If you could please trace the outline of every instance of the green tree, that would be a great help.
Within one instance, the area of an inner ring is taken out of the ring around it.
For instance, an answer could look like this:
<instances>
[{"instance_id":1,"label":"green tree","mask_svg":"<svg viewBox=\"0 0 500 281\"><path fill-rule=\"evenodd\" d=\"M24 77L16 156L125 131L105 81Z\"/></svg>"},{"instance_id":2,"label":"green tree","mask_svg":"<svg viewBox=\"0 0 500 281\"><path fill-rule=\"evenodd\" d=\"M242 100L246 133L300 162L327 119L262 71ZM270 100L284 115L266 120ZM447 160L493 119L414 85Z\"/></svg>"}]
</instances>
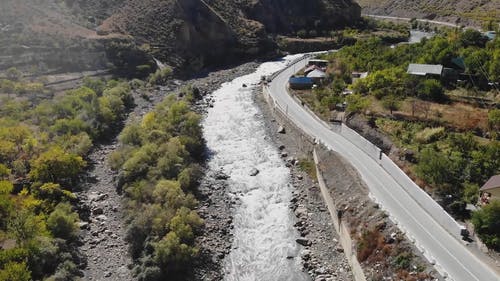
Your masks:
<instances>
[{"instance_id":1,"label":"green tree","mask_svg":"<svg viewBox=\"0 0 500 281\"><path fill-rule=\"evenodd\" d=\"M62 201L70 201L76 199L76 196L72 192L62 189L59 184L50 183L46 183L38 187L33 187L33 192L36 197L40 199L45 200L49 203L52 208L58 203Z\"/></svg>"},{"instance_id":2,"label":"green tree","mask_svg":"<svg viewBox=\"0 0 500 281\"><path fill-rule=\"evenodd\" d=\"M13 186L11 182L2 180L1 182L0 180L0 229L4 229L6 227L8 218L9 218L14 210L14 204L12 200L11 199L10 194L13 190Z\"/></svg>"},{"instance_id":3,"label":"green tree","mask_svg":"<svg viewBox=\"0 0 500 281\"><path fill-rule=\"evenodd\" d=\"M31 162L32 168L29 175L32 180L42 182L50 182L59 183L72 182L82 170L86 166L86 162L79 156L64 152L60 147L54 147L43 153L37 158Z\"/></svg>"},{"instance_id":4,"label":"green tree","mask_svg":"<svg viewBox=\"0 0 500 281\"><path fill-rule=\"evenodd\" d=\"M3 93L7 93L8 97L15 92L15 84L13 81L7 80L0 80L0 89Z\"/></svg>"},{"instance_id":5,"label":"green tree","mask_svg":"<svg viewBox=\"0 0 500 281\"><path fill-rule=\"evenodd\" d=\"M393 114L393 111L398 110L399 110L400 106L400 101L395 96L391 95L386 97L382 100L382 104L385 109L389 110L391 115Z\"/></svg>"},{"instance_id":6,"label":"green tree","mask_svg":"<svg viewBox=\"0 0 500 281\"><path fill-rule=\"evenodd\" d=\"M26 264L27 263L20 263L10 262L5 265L0 271L0 280L5 281L30 281L31 279L31 273L28 268Z\"/></svg>"},{"instance_id":7,"label":"green tree","mask_svg":"<svg viewBox=\"0 0 500 281\"><path fill-rule=\"evenodd\" d=\"M93 90L97 95L101 95L106 87L106 82L101 79L94 79L88 76L85 76L83 80L83 85Z\"/></svg>"},{"instance_id":8,"label":"green tree","mask_svg":"<svg viewBox=\"0 0 500 281\"><path fill-rule=\"evenodd\" d=\"M467 47L471 46L484 47L485 45L488 40L488 38L486 37L480 32L474 29L467 29L467 30L460 34L459 40L462 45L462 46Z\"/></svg>"},{"instance_id":9,"label":"green tree","mask_svg":"<svg viewBox=\"0 0 500 281\"><path fill-rule=\"evenodd\" d=\"M185 207L181 207L177 212L175 216L170 220L169 227L171 231L175 232L182 241L186 243L192 243L194 236L194 231L198 229L203 225L203 221L194 210L191 210Z\"/></svg>"},{"instance_id":10,"label":"green tree","mask_svg":"<svg viewBox=\"0 0 500 281\"><path fill-rule=\"evenodd\" d=\"M347 103L347 111L351 112L360 113L366 110L370 105L370 101L366 98L358 94L351 94L353 95L349 95L346 99Z\"/></svg>"},{"instance_id":11,"label":"green tree","mask_svg":"<svg viewBox=\"0 0 500 281\"><path fill-rule=\"evenodd\" d=\"M29 210L24 209L19 211L8 219L8 230L20 245L24 245L28 244L31 240L39 236L44 236L48 235L45 222L42 216L38 215L39 216L35 215Z\"/></svg>"},{"instance_id":12,"label":"green tree","mask_svg":"<svg viewBox=\"0 0 500 281\"><path fill-rule=\"evenodd\" d=\"M175 232L169 232L162 240L154 244L154 256L156 261L164 271L172 271L178 270L185 266L189 262L198 254L198 249L181 242L181 240Z\"/></svg>"},{"instance_id":13,"label":"green tree","mask_svg":"<svg viewBox=\"0 0 500 281\"><path fill-rule=\"evenodd\" d=\"M453 173L451 173L450 169L453 165L450 159L444 155L430 148L425 148L427 149L422 150L419 156L419 161L416 170L417 175L422 178L429 183L438 185L450 182L451 177L453 177Z\"/></svg>"},{"instance_id":14,"label":"green tree","mask_svg":"<svg viewBox=\"0 0 500 281\"><path fill-rule=\"evenodd\" d=\"M10 176L11 172L11 170L6 166L0 163L0 180L6 179Z\"/></svg>"},{"instance_id":15,"label":"green tree","mask_svg":"<svg viewBox=\"0 0 500 281\"><path fill-rule=\"evenodd\" d=\"M52 234L56 237L68 240L72 240L76 238L78 234L79 229L77 224L78 220L78 215L72 209L71 205L68 203L59 203L54 210L49 216L47 220L47 225Z\"/></svg>"},{"instance_id":16,"label":"green tree","mask_svg":"<svg viewBox=\"0 0 500 281\"><path fill-rule=\"evenodd\" d=\"M432 79L426 79L418 85L417 94L418 92L418 97L425 100L436 101L441 101L445 100L446 96L444 94L444 90L441 84L438 80Z\"/></svg>"},{"instance_id":17,"label":"green tree","mask_svg":"<svg viewBox=\"0 0 500 281\"><path fill-rule=\"evenodd\" d=\"M489 204L485 206L481 209L473 213L472 218L472 222L478 235L487 246L496 250L500 250L500 200L494 200Z\"/></svg>"}]
</instances>

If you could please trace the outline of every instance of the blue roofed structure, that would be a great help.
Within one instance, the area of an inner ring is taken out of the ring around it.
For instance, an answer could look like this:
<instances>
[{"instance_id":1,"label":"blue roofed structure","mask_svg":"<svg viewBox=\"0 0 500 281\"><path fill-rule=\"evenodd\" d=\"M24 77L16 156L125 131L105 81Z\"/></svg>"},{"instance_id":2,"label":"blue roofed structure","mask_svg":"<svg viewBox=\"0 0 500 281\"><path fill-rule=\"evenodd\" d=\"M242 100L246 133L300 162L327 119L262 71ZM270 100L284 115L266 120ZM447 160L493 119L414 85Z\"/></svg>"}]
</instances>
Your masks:
<instances>
[{"instance_id":1,"label":"blue roofed structure","mask_svg":"<svg viewBox=\"0 0 500 281\"><path fill-rule=\"evenodd\" d=\"M291 77L289 80L289 84L291 89L299 90L310 89L311 89L314 83L313 79L312 79L308 77Z\"/></svg>"}]
</instances>

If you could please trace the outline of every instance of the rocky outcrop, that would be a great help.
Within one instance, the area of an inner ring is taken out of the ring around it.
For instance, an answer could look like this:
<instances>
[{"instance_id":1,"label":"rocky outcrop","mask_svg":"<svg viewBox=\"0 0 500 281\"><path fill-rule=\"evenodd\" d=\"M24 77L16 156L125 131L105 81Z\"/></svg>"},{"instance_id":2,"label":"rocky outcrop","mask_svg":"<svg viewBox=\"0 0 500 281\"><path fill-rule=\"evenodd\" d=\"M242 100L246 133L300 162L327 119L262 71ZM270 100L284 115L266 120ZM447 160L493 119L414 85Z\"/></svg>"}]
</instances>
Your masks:
<instances>
[{"instance_id":1,"label":"rocky outcrop","mask_svg":"<svg viewBox=\"0 0 500 281\"><path fill-rule=\"evenodd\" d=\"M351 0L295 0L291 1L249 0L238 1L216 0L129 0L118 12L105 21L100 29L132 35L140 43L148 43L155 55L172 65L184 68L196 69L209 65L218 65L274 52L277 48L274 38L274 34L291 34L302 29L326 30L352 24L360 18L360 7Z\"/></svg>"},{"instance_id":2,"label":"rocky outcrop","mask_svg":"<svg viewBox=\"0 0 500 281\"><path fill-rule=\"evenodd\" d=\"M360 7L352 0L100 0L1 0L0 5L0 69L16 66L28 69L30 65L38 65L38 73L89 70L100 68L108 68L112 63L116 68L125 65L120 59L120 54L110 58L114 45L110 47L108 43L136 45L126 50L135 54L143 51L179 69L197 70L204 67L238 63L243 60L276 55L279 47L275 39L278 34L293 35L302 30L323 32L355 23L360 17ZM144 65L150 65L151 57L140 55L143 59L121 71L132 76L138 66L142 71Z\"/></svg>"},{"instance_id":3,"label":"rocky outcrop","mask_svg":"<svg viewBox=\"0 0 500 281\"><path fill-rule=\"evenodd\" d=\"M264 24L269 32L278 33L293 34L301 29L312 30L328 30L340 28L347 25L350 25L358 20L361 9L358 4L353 1L311 0L297 0L293 1L285 0L262 0L260 1L253 1L244 9L249 18L256 20Z\"/></svg>"}]
</instances>

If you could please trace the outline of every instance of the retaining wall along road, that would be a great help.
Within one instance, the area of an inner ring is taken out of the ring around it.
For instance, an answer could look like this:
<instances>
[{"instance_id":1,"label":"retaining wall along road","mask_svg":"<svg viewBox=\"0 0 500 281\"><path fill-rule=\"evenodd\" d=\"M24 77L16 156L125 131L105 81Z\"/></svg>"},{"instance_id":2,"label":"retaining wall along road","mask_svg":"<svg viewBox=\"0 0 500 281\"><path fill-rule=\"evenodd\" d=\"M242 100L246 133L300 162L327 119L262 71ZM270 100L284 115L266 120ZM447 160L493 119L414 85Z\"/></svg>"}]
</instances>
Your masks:
<instances>
[{"instance_id":1,"label":"retaining wall along road","mask_svg":"<svg viewBox=\"0 0 500 281\"><path fill-rule=\"evenodd\" d=\"M407 193L431 216L445 229L458 240L462 240L461 231L466 228L456 221L435 201L422 189L409 178L386 154L382 153L381 149L367 140L356 132L348 127L344 124L340 125L331 125L321 120L322 124L339 134L362 150L379 164L403 189ZM269 91L268 86L264 84L263 91L267 101L272 106L274 110L279 110L283 116L287 117L287 112L273 98ZM286 69L287 69L304 60L316 56L313 54L307 54L302 57L296 59L289 64ZM268 80L272 80L285 70L285 68L268 77ZM319 119L314 113L305 106L305 107L315 118ZM288 123L295 125L290 119ZM309 137L314 140L314 135ZM301 129L306 136L308 134Z\"/></svg>"},{"instance_id":2,"label":"retaining wall along road","mask_svg":"<svg viewBox=\"0 0 500 281\"><path fill-rule=\"evenodd\" d=\"M318 182L321 192L323 198L328 209L336 230L339 235L340 241L352 271L354 277L356 281L366 281L366 278L364 274L363 270L357 258L355 248L352 240L350 234L350 230L346 222L339 218L339 210L335 204L329 192L321 172L319 168L319 161L315 148L313 153L317 176Z\"/></svg>"},{"instance_id":3,"label":"retaining wall along road","mask_svg":"<svg viewBox=\"0 0 500 281\"><path fill-rule=\"evenodd\" d=\"M325 182L318 166L319 163L315 148L315 138L306 133L287 117L286 109L281 108L270 95L267 86L264 85L263 90L263 95L266 101L271 108L274 116L280 124L284 126L287 130L291 129L300 134L300 140L296 140L296 142L302 151L313 154L318 181L323 199L328 209L336 231L339 236L339 240L341 244L355 280L358 281L366 281L366 278L356 255L355 246L350 235L350 230L345 222L337 217L338 210L328 190Z\"/></svg>"}]
</instances>

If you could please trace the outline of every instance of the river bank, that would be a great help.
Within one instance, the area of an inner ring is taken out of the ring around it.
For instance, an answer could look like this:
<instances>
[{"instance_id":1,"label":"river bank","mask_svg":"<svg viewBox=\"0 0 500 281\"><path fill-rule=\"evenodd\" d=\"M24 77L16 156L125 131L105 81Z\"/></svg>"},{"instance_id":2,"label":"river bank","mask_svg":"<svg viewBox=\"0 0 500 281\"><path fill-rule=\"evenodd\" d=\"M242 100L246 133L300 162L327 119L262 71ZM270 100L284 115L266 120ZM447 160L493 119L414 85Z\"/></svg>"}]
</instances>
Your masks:
<instances>
[{"instance_id":1,"label":"river bank","mask_svg":"<svg viewBox=\"0 0 500 281\"><path fill-rule=\"evenodd\" d=\"M298 220L295 226L303 239L301 243L309 244L300 254L302 261L303 270L307 272L314 281L329 280L349 281L354 280L349 266L339 242L339 237L334 228L326 206L324 202L314 174L308 173L300 168L299 161L311 161L314 146L304 138L302 132L285 125L285 133L279 133L280 127L284 125L273 113L268 104L264 99L259 86L254 93L254 98L264 118L267 134L276 147L281 149L281 156L290 168L291 182L294 188L293 196L288 207L293 210Z\"/></svg>"},{"instance_id":2,"label":"river bank","mask_svg":"<svg viewBox=\"0 0 500 281\"><path fill-rule=\"evenodd\" d=\"M85 181L81 183L81 191L77 193L81 220L80 224L82 245L80 249L84 257L84 261L80 266L85 280L112 280L121 281L134 280L132 273L133 263L128 253L128 246L124 239L126 227L123 220L124 212L122 203L123 197L117 189L117 174L111 170L107 162L107 158L117 147L117 135L111 142L96 145L89 157L89 169L85 176ZM170 80L166 85L147 89L139 89L133 91L135 106L126 119L125 124L142 116L153 109L155 105L162 101L164 97L179 90L187 85L192 85L198 88L204 97L197 105L197 111L204 112L213 101L210 94L223 83L255 70L256 63L248 63L230 69L218 70L197 78L186 80ZM214 198L200 196L200 206L205 206L206 201ZM214 252L219 249L219 245L211 246ZM205 263L200 265L201 268L206 267ZM213 271L211 267L206 271ZM210 227L210 221L206 224Z\"/></svg>"}]
</instances>

